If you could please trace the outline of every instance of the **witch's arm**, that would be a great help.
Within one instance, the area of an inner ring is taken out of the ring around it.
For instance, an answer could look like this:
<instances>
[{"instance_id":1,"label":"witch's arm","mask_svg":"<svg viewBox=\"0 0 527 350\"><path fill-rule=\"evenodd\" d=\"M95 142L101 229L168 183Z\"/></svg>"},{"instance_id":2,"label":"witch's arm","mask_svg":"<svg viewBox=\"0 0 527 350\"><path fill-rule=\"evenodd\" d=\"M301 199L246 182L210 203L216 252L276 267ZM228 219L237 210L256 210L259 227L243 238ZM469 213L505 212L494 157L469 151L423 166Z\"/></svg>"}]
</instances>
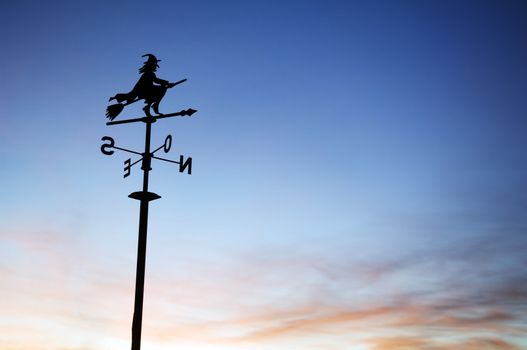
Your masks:
<instances>
[{"instance_id":1,"label":"witch's arm","mask_svg":"<svg viewBox=\"0 0 527 350\"><path fill-rule=\"evenodd\" d=\"M158 76L154 76L154 77L153 81L158 84L162 86L165 86L169 84L169 81L158 78L156 77Z\"/></svg>"}]
</instances>

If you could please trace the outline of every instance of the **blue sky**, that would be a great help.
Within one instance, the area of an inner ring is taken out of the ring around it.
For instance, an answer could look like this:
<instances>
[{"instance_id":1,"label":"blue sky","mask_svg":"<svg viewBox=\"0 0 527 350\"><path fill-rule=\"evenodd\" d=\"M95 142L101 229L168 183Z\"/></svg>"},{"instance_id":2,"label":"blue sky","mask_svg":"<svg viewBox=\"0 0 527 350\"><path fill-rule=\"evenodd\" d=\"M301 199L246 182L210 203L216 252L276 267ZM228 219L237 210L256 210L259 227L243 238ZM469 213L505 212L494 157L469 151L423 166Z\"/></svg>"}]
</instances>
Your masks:
<instances>
[{"instance_id":1,"label":"blue sky","mask_svg":"<svg viewBox=\"0 0 527 350\"><path fill-rule=\"evenodd\" d=\"M154 53L161 61L158 76L173 82L186 77L188 81L168 92L160 108L165 113L193 107L199 112L190 118L165 120L154 125L153 145L160 145L169 133L175 139L169 157L193 156L193 175L180 174L174 165L154 163L150 188L164 197L151 205L143 340L145 349L185 348L190 349L521 349L527 346L526 308L527 188L525 83L527 79L527 5L520 1L351 1L97 2L21 1L1 4L1 134L0 269L1 285L0 347L11 349L96 349L127 349L132 316L138 205L126 196L140 188L141 175L137 167L127 179L121 178L126 153L105 157L99 151L101 136L111 135L119 146L141 150L144 132L140 125L105 126L104 112L109 96L129 90L137 79L143 53ZM139 116L141 105L126 107L122 117Z\"/></svg>"}]
</instances>

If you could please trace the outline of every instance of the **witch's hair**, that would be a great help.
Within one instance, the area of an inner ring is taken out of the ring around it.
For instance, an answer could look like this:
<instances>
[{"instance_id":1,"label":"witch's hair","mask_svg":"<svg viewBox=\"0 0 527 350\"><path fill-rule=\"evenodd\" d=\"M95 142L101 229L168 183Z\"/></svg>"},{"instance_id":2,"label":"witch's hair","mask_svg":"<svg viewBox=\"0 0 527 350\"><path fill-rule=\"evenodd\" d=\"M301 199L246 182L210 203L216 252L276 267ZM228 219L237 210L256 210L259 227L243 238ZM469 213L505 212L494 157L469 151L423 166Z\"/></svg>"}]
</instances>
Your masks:
<instances>
[{"instance_id":1,"label":"witch's hair","mask_svg":"<svg viewBox=\"0 0 527 350\"><path fill-rule=\"evenodd\" d=\"M140 74L147 72L153 72L156 70L157 66L157 62L148 62L148 61L144 63L142 67L138 70Z\"/></svg>"}]
</instances>

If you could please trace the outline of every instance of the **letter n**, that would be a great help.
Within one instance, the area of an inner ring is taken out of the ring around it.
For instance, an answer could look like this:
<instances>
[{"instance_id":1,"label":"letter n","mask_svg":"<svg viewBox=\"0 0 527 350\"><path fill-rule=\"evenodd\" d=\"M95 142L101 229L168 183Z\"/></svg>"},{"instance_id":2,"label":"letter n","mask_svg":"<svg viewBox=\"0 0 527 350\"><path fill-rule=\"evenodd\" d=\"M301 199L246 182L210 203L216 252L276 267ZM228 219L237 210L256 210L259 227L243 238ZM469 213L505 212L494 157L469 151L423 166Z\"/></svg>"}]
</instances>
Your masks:
<instances>
[{"instance_id":1,"label":"letter n","mask_svg":"<svg viewBox=\"0 0 527 350\"><path fill-rule=\"evenodd\" d=\"M189 157L184 161L184 156L182 155L180 155L179 167L179 171L183 173L188 166L187 173L190 175L192 171L192 159L193 158Z\"/></svg>"}]
</instances>

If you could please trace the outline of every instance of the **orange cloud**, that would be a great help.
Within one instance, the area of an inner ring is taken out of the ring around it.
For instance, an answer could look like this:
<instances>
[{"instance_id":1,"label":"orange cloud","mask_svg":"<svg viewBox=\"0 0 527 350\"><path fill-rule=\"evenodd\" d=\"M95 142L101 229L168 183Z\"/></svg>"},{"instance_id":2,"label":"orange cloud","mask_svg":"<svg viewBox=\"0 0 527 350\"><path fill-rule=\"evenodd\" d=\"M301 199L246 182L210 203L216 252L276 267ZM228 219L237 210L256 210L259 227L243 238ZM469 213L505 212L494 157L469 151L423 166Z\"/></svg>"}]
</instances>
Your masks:
<instances>
[{"instance_id":1,"label":"orange cloud","mask_svg":"<svg viewBox=\"0 0 527 350\"><path fill-rule=\"evenodd\" d=\"M525 306L524 282L513 274L503 277L501 285L484 285L446 276L442 288L419 289L421 274L435 274L441 277L433 262L422 263L422 257L389 261L363 262L309 255L265 252L260 256L233 256L228 264L220 265L206 259L177 263L180 268L172 270L150 270L147 274L143 340L153 346L193 345L220 344L233 349L246 349L257 345L262 349L289 349L288 344L307 344L305 348L336 349L347 348L346 344L356 344L359 348L375 350L495 349L516 350L515 341L526 334L522 310ZM105 349L100 344L129 343L133 301L133 267L128 271L122 271L89 258L78 244L59 232L50 232L51 240L42 239L41 230L2 233L2 242L17 249L18 265L4 259L0 265L3 284L10 287L0 290L0 305L4 322L0 324L0 347L11 349L30 349L41 343L49 344L39 349ZM70 334L71 340L63 340L64 334ZM449 337L457 342L445 341Z\"/></svg>"},{"instance_id":2,"label":"orange cloud","mask_svg":"<svg viewBox=\"0 0 527 350\"><path fill-rule=\"evenodd\" d=\"M501 339L495 338L482 338L476 337L461 341L456 342L436 341L425 336L419 337L390 337L374 339L370 341L370 350L413 350L417 349L430 350L519 350L521 349L517 346Z\"/></svg>"}]
</instances>

